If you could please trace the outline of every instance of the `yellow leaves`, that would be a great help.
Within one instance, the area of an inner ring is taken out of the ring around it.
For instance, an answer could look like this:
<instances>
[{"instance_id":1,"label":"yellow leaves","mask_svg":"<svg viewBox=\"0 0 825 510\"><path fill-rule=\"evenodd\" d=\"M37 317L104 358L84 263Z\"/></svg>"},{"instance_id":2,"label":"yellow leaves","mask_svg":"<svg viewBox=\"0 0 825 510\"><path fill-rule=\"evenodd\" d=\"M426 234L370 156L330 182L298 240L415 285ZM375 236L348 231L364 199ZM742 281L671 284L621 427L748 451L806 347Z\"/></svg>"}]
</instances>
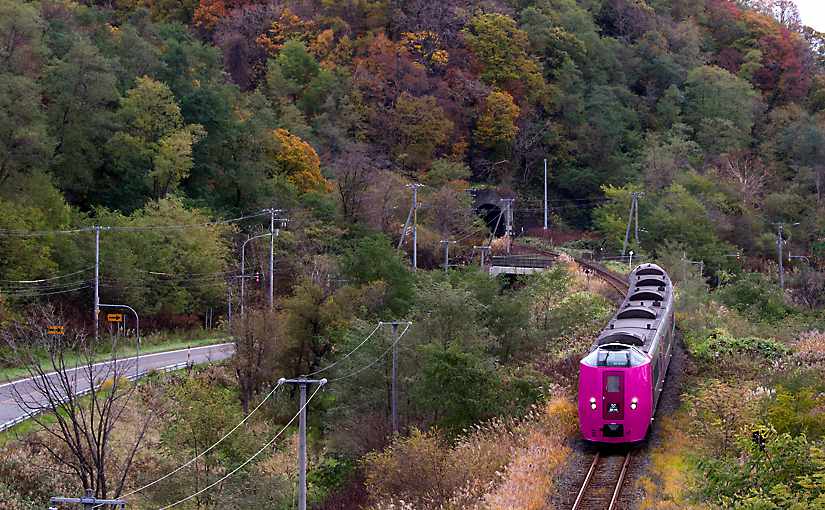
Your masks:
<instances>
[{"instance_id":1,"label":"yellow leaves","mask_svg":"<svg viewBox=\"0 0 825 510\"><path fill-rule=\"evenodd\" d=\"M490 148L502 148L512 143L518 132L518 128L515 123L519 115L520 110L509 93L502 91L493 91L486 97L484 108L478 121L475 132L476 141L481 145Z\"/></svg>"},{"instance_id":2,"label":"yellow leaves","mask_svg":"<svg viewBox=\"0 0 825 510\"><path fill-rule=\"evenodd\" d=\"M446 66L449 61L449 54L443 47L442 41L437 33L430 31L421 31L417 32L405 32L401 34L401 39L398 45L404 48L412 55L416 57L419 63L432 67L441 67Z\"/></svg>"},{"instance_id":3,"label":"yellow leaves","mask_svg":"<svg viewBox=\"0 0 825 510\"><path fill-rule=\"evenodd\" d=\"M273 131L273 135L278 146L277 150L272 156L278 173L282 174L303 193L312 191L323 192L331 192L331 185L322 175L320 169L320 159L312 146L297 136L293 135L284 129L279 128Z\"/></svg>"}]
</instances>

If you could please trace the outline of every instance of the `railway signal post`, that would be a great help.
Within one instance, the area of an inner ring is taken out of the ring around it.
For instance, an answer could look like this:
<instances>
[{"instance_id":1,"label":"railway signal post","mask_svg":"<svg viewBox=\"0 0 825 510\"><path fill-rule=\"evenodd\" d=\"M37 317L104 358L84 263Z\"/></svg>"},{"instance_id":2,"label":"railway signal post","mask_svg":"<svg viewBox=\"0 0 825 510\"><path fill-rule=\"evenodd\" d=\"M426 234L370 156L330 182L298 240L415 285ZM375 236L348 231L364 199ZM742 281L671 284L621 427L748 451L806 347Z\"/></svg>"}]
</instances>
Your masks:
<instances>
[{"instance_id":1,"label":"railway signal post","mask_svg":"<svg viewBox=\"0 0 825 510\"><path fill-rule=\"evenodd\" d=\"M326 378L318 380L301 378L297 379L285 379L283 378L278 381L281 384L294 384L299 386L300 393L299 414L299 436L298 459L299 480L298 485L298 510L306 510L307 487L306 483L307 461L306 417L307 394L306 394L307 386L311 384L318 384L323 387L327 382Z\"/></svg>"}]
</instances>

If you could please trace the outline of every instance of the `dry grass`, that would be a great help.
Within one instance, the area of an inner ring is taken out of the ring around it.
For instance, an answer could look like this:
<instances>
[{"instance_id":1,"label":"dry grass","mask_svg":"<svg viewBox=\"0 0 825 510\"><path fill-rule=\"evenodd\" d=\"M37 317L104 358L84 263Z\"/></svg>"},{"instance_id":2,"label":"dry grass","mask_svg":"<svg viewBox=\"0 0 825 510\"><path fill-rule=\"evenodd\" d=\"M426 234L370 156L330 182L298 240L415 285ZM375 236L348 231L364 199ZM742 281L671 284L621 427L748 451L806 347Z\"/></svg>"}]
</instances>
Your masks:
<instances>
[{"instance_id":1,"label":"dry grass","mask_svg":"<svg viewBox=\"0 0 825 510\"><path fill-rule=\"evenodd\" d=\"M688 501L688 495L691 485L690 472L688 458L693 442L689 436L677 426L678 418L665 417L659 424L660 429L659 434L668 439L665 443L652 449L650 456L649 476L641 477L638 483L644 495L638 506L639 510L702 510L711 508Z\"/></svg>"},{"instance_id":2,"label":"dry grass","mask_svg":"<svg viewBox=\"0 0 825 510\"><path fill-rule=\"evenodd\" d=\"M819 368L825 370L825 333L817 331L810 331L812 332L803 333L794 345L796 351L792 361L800 367L809 368Z\"/></svg>"},{"instance_id":3,"label":"dry grass","mask_svg":"<svg viewBox=\"0 0 825 510\"><path fill-rule=\"evenodd\" d=\"M552 489L554 476L571 451L566 442L576 429L576 409L572 401L563 397L555 397L542 407L534 407L524 419L517 421L494 421L469 431L452 447L445 444L436 433L417 433L409 438L401 439L383 451L370 456L366 462L367 486L373 501L372 510L527 510L543 508Z\"/></svg>"},{"instance_id":4,"label":"dry grass","mask_svg":"<svg viewBox=\"0 0 825 510\"><path fill-rule=\"evenodd\" d=\"M545 507L547 499L553 487L553 479L571 451L566 441L576 430L576 407L569 399L557 398L549 402L538 420L531 424L525 435L526 444L517 449L511 461L501 476L502 481L492 492L485 495L482 508L492 510L538 510Z\"/></svg>"}]
</instances>

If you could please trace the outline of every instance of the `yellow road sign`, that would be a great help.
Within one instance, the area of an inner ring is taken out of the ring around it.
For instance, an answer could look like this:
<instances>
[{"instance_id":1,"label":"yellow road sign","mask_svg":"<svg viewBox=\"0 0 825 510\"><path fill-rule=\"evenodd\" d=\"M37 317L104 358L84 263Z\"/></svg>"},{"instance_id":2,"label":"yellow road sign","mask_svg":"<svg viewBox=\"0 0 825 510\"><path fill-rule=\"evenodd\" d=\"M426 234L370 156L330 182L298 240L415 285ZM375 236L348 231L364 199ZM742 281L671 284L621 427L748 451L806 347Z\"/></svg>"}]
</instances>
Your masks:
<instances>
[{"instance_id":1,"label":"yellow road sign","mask_svg":"<svg viewBox=\"0 0 825 510\"><path fill-rule=\"evenodd\" d=\"M107 314L107 320L108 322L119 323L123 322L123 314L122 314L116 313L118 314Z\"/></svg>"},{"instance_id":2,"label":"yellow road sign","mask_svg":"<svg viewBox=\"0 0 825 510\"><path fill-rule=\"evenodd\" d=\"M49 325L47 328L47 333L51 335L64 335L65 333L65 327L61 325Z\"/></svg>"}]
</instances>

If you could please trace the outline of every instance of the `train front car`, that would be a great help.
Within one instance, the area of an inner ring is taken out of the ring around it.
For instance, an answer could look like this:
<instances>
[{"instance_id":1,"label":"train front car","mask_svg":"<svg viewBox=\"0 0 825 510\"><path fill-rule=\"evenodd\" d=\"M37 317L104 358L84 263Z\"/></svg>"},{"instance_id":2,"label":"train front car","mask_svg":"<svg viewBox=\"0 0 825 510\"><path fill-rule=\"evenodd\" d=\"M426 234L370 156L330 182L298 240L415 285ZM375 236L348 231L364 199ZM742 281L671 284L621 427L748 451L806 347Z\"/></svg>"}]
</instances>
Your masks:
<instances>
[{"instance_id":1,"label":"train front car","mask_svg":"<svg viewBox=\"0 0 825 510\"><path fill-rule=\"evenodd\" d=\"M586 440L602 443L629 443L641 441L645 438L654 415L663 386L670 359L674 333L673 287L666 271L654 264L643 264L632 271L629 278L630 289L622 305L592 346L590 352L580 361L578 408L581 433Z\"/></svg>"}]
</instances>

